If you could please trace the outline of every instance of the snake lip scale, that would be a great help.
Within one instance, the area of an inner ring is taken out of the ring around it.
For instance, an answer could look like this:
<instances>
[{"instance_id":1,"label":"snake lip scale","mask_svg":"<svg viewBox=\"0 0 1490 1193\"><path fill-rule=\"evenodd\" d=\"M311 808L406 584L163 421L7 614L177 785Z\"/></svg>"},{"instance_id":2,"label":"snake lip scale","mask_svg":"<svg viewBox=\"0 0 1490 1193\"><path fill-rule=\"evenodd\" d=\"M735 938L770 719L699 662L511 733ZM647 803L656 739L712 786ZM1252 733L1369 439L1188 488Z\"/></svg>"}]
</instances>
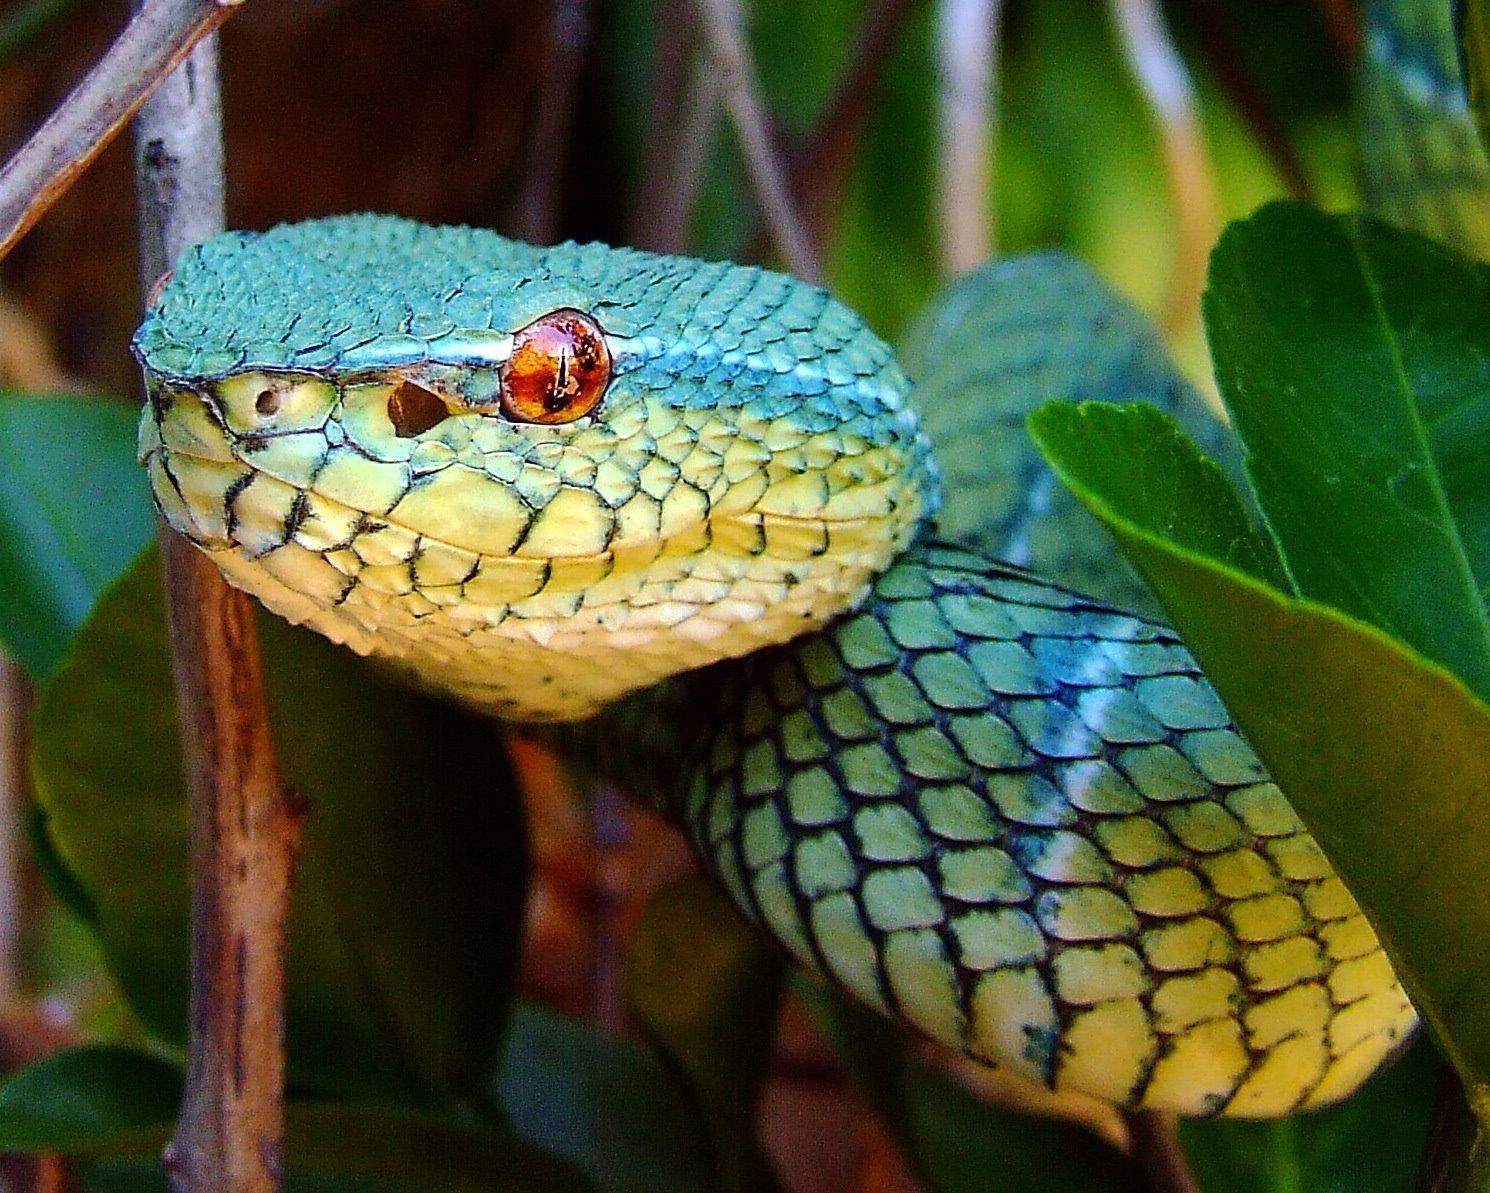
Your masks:
<instances>
[{"instance_id":1,"label":"snake lip scale","mask_svg":"<svg viewBox=\"0 0 1490 1193\"><path fill-rule=\"evenodd\" d=\"M1417 1020L1371 928L1172 631L936 537L940 478L906 378L886 344L823 291L760 269L588 245L528 246L482 231L358 215L218 237L187 252L152 306L133 344L147 380L139 450L163 516L273 611L382 661L419 685L508 720L572 722L566 741L591 733L591 762L621 753L689 834L704 867L790 955L869 1005L935 1039L1058 1090L1078 1090L1126 1106L1262 1117L1327 1103L1349 1094L1411 1034Z\"/></svg>"}]
</instances>

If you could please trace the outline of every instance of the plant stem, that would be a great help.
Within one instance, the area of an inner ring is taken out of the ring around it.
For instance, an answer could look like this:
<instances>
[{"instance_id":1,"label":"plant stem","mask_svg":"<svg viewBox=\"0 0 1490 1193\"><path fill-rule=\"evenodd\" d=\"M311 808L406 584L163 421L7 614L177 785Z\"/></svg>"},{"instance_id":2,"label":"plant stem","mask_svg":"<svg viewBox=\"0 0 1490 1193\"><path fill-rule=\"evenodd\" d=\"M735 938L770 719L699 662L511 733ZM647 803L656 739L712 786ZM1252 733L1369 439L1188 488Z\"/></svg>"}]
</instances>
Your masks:
<instances>
[{"instance_id":1,"label":"plant stem","mask_svg":"<svg viewBox=\"0 0 1490 1193\"><path fill-rule=\"evenodd\" d=\"M1219 232L1218 207L1208 154L1197 114L1193 87L1185 65L1171 39L1157 0L1110 0L1110 5L1129 63L1156 121L1161 138L1177 230L1177 255L1162 323L1168 332L1182 329L1198 317L1210 253Z\"/></svg>"},{"instance_id":2,"label":"plant stem","mask_svg":"<svg viewBox=\"0 0 1490 1193\"><path fill-rule=\"evenodd\" d=\"M1126 1116L1130 1130L1132 1158L1149 1193L1200 1193L1200 1188L1190 1169L1178 1137L1177 1122L1173 1115L1156 1111L1139 1111Z\"/></svg>"},{"instance_id":3,"label":"plant stem","mask_svg":"<svg viewBox=\"0 0 1490 1193\"><path fill-rule=\"evenodd\" d=\"M1418 1182L1419 1193L1486 1193L1490 1188L1490 1149L1487 1145L1485 1130L1469 1107L1461 1081L1451 1066L1445 1065L1442 1072Z\"/></svg>"},{"instance_id":4,"label":"plant stem","mask_svg":"<svg viewBox=\"0 0 1490 1193\"><path fill-rule=\"evenodd\" d=\"M937 18L937 38L940 84L939 191L942 265L951 276L965 273L982 264L993 253L993 207L992 196L994 161L991 146L997 109L995 85L1002 0L940 0Z\"/></svg>"},{"instance_id":5,"label":"plant stem","mask_svg":"<svg viewBox=\"0 0 1490 1193\"><path fill-rule=\"evenodd\" d=\"M176 1188L193 1193L272 1193L282 1182L284 1054L284 969L290 898L302 813L281 782L268 718L253 606L244 594L228 587L211 560L161 523L166 598L190 816L191 962L187 1075L181 1118L164 1158ZM147 297L185 247L222 229L223 173L216 39L203 40L141 111L137 132L142 287Z\"/></svg>"},{"instance_id":6,"label":"plant stem","mask_svg":"<svg viewBox=\"0 0 1490 1193\"><path fill-rule=\"evenodd\" d=\"M714 75L706 61L689 51L686 35L676 43L677 63L667 68L669 73L677 72L679 79L658 78L658 89L669 93L659 97L658 116L666 121L653 130L637 195L628 224L628 240L638 247L665 253L686 253L698 200L718 121L719 94Z\"/></svg>"},{"instance_id":7,"label":"plant stem","mask_svg":"<svg viewBox=\"0 0 1490 1193\"><path fill-rule=\"evenodd\" d=\"M204 37L229 17L245 0L148 0L138 6L119 38L24 146L0 170L0 257L4 257L88 166L167 76Z\"/></svg>"},{"instance_id":8,"label":"plant stem","mask_svg":"<svg viewBox=\"0 0 1490 1193\"><path fill-rule=\"evenodd\" d=\"M569 144L590 35L591 19L588 0L552 0L547 22L544 61L528 135L522 181L514 204L513 231L521 238L537 244L551 243L559 230Z\"/></svg>"},{"instance_id":9,"label":"plant stem","mask_svg":"<svg viewBox=\"0 0 1490 1193\"><path fill-rule=\"evenodd\" d=\"M916 7L915 0L873 0L862 19L843 76L813 130L791 155L790 176L820 243L825 238L849 168L863 134L885 66L907 20Z\"/></svg>"},{"instance_id":10,"label":"plant stem","mask_svg":"<svg viewBox=\"0 0 1490 1193\"><path fill-rule=\"evenodd\" d=\"M747 166L767 226L776 245L792 271L802 279L816 283L823 276L818 253L792 197L782 157L773 140L746 39L738 0L695 0L700 26L709 48L718 85L736 131Z\"/></svg>"}]
</instances>

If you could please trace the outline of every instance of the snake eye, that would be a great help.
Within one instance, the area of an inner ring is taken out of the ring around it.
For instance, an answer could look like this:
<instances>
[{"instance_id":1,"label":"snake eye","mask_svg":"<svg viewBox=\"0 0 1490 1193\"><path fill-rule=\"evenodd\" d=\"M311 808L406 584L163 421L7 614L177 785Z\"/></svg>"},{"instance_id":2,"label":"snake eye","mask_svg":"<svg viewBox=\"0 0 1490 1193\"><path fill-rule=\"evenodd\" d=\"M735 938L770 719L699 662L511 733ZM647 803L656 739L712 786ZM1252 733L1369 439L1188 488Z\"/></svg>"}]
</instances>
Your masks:
<instances>
[{"instance_id":1,"label":"snake eye","mask_svg":"<svg viewBox=\"0 0 1490 1193\"><path fill-rule=\"evenodd\" d=\"M574 309L561 309L540 317L516 333L510 357L501 370L501 410L513 421L553 425L575 421L597 408L610 380L611 357L600 327L588 316Z\"/></svg>"}]
</instances>

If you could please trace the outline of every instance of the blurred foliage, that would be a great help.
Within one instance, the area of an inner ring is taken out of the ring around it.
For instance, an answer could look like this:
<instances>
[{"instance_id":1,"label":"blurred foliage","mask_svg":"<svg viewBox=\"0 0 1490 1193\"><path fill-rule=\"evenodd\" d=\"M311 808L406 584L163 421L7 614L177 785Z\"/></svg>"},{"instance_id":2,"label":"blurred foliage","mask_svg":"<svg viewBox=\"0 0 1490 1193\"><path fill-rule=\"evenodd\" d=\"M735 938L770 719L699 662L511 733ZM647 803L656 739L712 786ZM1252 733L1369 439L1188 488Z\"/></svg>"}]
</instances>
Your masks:
<instances>
[{"instance_id":1,"label":"blurred foliage","mask_svg":"<svg viewBox=\"0 0 1490 1193\"><path fill-rule=\"evenodd\" d=\"M314 807L297 905L290 1014L294 1077L289 1188L324 1190L438 1188L756 1189L773 1182L751 1116L769 1060L780 964L709 888L674 887L649 907L628 957L628 996L652 1043L627 1041L512 999L526 880L520 805L490 730L402 691L320 640L265 619L266 658L288 773ZM1077 515L1029 455L1018 423L1039 398L1146 398L1192 414L1186 425L1215 448L1193 392L1141 314L1164 305L1178 248L1170 190L1155 125L1098 0L1007 0L992 224L1002 253L1054 247L1069 254L1014 258L946 288L937 261L933 5L914 4L874 83L861 137L823 229L831 288L888 336L904 340L934 417L995 397L1006 403L985 430L1055 502L1024 526L1032 563L1095 579L1113 553L1090 519L1074 541L1043 520ZM158 592L149 555L120 577L151 532L127 406L0 396L0 641L44 684L34 729L38 858L61 895L96 933L150 1051L92 1048L59 1055L0 1084L0 1145L94 1152L81 1174L89 1189L162 1188L154 1162L97 1150L161 1137L176 1095L185 988L184 814ZM503 226L523 171L526 132L545 71L542 4L463 0L260 0L225 31L233 221L251 225L358 206ZM1473 784L1480 705L1414 654L1344 618L1294 599L1274 555L1293 558L1309 535L1280 531L1278 490L1261 485L1267 535L1168 425L1069 405L1037 422L1067 476L1138 561L1200 647L1240 712L1266 703L1278 721L1316 716L1323 676L1342 686L1329 723L1369 771L1410 738L1458 724L1436 761L1444 792ZM1372 0L1360 81L1324 5L1291 0L1176 0L1165 7L1193 73L1223 220L1287 193L1290 168L1323 206L1357 207L1351 104L1359 97L1366 201L1378 212L1480 255L1490 241L1489 172L1463 92L1447 0ZM928 1190L1131 1188L1133 1175L1111 1149L1081 1129L991 1108L918 1059L888 1026L812 988L805 995L834 1051ZM674 125L655 104L659 76L690 71L686 24L658 0L598 0L558 227L619 242L657 183L646 172ZM1205 1190L1405 1190L1421 1149L1437 1062L1422 1046L1343 1106L1278 1124L1193 1124L1183 1134ZM0 276L53 326L66 363L100 387L126 384L134 286L123 164L116 153L61 205ZM753 0L749 26L767 103L796 162L844 81L867 0ZM1229 360L1274 407L1240 417L1254 444L1299 445L1300 427L1275 399L1297 390L1340 405L1366 388L1354 341L1327 357L1309 311L1258 301L1230 318ZM1392 399L1397 417L1477 382L1481 275L1388 238L1372 242L1418 282L1387 323L1394 334L1423 314L1425 364ZM24 33L8 69L10 135L45 110L118 19L117 6L42 0L14 7L0 34ZM1371 871L1359 891L1385 901L1421 820L1378 816L1375 846L1350 827L1367 795L1401 795L1366 775L1320 777L1258 722L1257 745L1291 775L1341 858ZM770 257L730 130L717 113L681 248L712 257ZM1479 836L1445 825L1443 878L1411 901L1447 939L1479 892ZM1306 236L1275 263L1266 298L1317 271L1332 285L1293 296L1348 305L1355 334L1363 282ZM1394 499L1436 467L1452 481L1451 522L1479 524L1477 453L1435 443L1400 465ZM1352 559L1414 519L1410 502L1333 511L1355 534L1322 540L1348 581ZM1454 666L1481 583L1432 632L1408 642ZM1008 547L1009 530L980 524L980 497L964 477L952 503L966 533ZM1281 644L1318 667L1290 689L1240 666L1273 662ZM1480 950L1421 960L1422 941L1400 950L1427 989ZM1170 344L1194 382L1209 380L1198 320ZM1297 337L1300 376L1267 375L1268 345ZM1282 453L1282 470L1307 479L1311 462ZM954 430L938 446L955 474L959 446ZM1451 1007L1438 1024L1449 1038L1466 1035ZM1485 59L1466 41L1472 82ZM1129 574L1113 590L1143 599ZM1393 590L1422 592L1416 571Z\"/></svg>"}]
</instances>

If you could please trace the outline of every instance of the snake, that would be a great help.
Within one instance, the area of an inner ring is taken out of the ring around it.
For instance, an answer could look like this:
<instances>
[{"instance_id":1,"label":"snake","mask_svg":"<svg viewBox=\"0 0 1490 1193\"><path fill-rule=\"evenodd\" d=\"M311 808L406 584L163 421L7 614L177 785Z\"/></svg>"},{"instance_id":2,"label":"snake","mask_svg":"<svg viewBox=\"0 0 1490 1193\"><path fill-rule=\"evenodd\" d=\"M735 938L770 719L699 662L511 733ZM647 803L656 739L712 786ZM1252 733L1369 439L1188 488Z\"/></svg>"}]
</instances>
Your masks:
<instances>
[{"instance_id":1,"label":"snake","mask_svg":"<svg viewBox=\"0 0 1490 1193\"><path fill-rule=\"evenodd\" d=\"M1372 928L1171 628L986 554L942 523L971 517L966 468L944 483L910 381L889 346L825 290L761 268L587 244L533 247L484 230L357 214L218 236L185 252L133 340L147 383L138 450L162 516L272 611L374 659L420 687L509 722L561 726L604 763L650 770L658 804L687 832L703 868L794 961L917 1033L1047 1087L1185 1115L1279 1116L1348 1096L1412 1034L1417 1019Z\"/></svg>"}]
</instances>

